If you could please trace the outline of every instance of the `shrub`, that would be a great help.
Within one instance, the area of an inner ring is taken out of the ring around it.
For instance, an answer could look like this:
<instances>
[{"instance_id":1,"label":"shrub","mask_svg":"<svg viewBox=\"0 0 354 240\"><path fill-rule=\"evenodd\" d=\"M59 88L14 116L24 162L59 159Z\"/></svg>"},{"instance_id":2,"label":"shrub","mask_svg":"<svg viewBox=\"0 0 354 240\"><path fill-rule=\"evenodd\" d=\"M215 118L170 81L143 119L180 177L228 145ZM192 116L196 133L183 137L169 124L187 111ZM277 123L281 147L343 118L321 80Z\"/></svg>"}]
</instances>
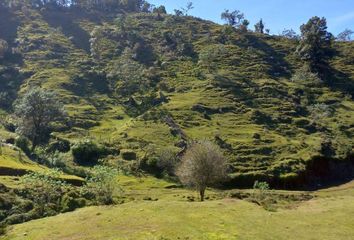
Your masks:
<instances>
[{"instance_id":1,"label":"shrub","mask_svg":"<svg viewBox=\"0 0 354 240\"><path fill-rule=\"evenodd\" d=\"M58 151L61 152L65 153L69 151L70 151L70 143L69 141L64 139L59 139L61 140L57 140L49 144L47 151L52 152Z\"/></svg>"},{"instance_id":2,"label":"shrub","mask_svg":"<svg viewBox=\"0 0 354 240\"><path fill-rule=\"evenodd\" d=\"M12 203L5 194L4 196L0 196L0 209L4 210L8 210L12 208Z\"/></svg>"},{"instance_id":3,"label":"shrub","mask_svg":"<svg viewBox=\"0 0 354 240\"><path fill-rule=\"evenodd\" d=\"M72 152L74 159L75 162L80 165L91 166L97 164L99 158L105 153L105 149L94 142L93 142L89 140L85 140L87 141L80 142L76 144L72 147Z\"/></svg>"},{"instance_id":4,"label":"shrub","mask_svg":"<svg viewBox=\"0 0 354 240\"><path fill-rule=\"evenodd\" d=\"M45 172L35 172L28 174L23 177L22 181L25 187L23 191L24 195L29 199L33 201L35 205L39 210L41 216L48 215L48 210L52 211L54 209L60 209L59 203L62 195L70 187L60 180L59 180L62 173L58 170L52 169Z\"/></svg>"},{"instance_id":5,"label":"shrub","mask_svg":"<svg viewBox=\"0 0 354 240\"><path fill-rule=\"evenodd\" d=\"M42 162L48 166L55 168L65 169L66 167L64 156L63 154L57 151L53 152L48 152L50 153L43 152L39 154L40 159L41 157Z\"/></svg>"},{"instance_id":6,"label":"shrub","mask_svg":"<svg viewBox=\"0 0 354 240\"><path fill-rule=\"evenodd\" d=\"M315 104L307 107L308 110L310 114L310 116L314 122L320 122L324 119L326 119L333 116L335 110L332 106L321 103L317 104Z\"/></svg>"},{"instance_id":7,"label":"shrub","mask_svg":"<svg viewBox=\"0 0 354 240\"><path fill-rule=\"evenodd\" d=\"M65 194L61 200L61 206L62 212L67 212L72 211L78 208L84 207L86 204L86 199L80 197L80 196L77 192L71 191L66 194Z\"/></svg>"},{"instance_id":8,"label":"shrub","mask_svg":"<svg viewBox=\"0 0 354 240\"><path fill-rule=\"evenodd\" d=\"M308 66L304 65L303 67L297 70L296 71L294 75L292 76L291 81L296 83L301 84L308 86L317 86L322 83L321 79L319 78L318 74L311 72L310 68Z\"/></svg>"},{"instance_id":9,"label":"shrub","mask_svg":"<svg viewBox=\"0 0 354 240\"><path fill-rule=\"evenodd\" d=\"M122 189L119 187L117 178L118 172L117 170L110 167L104 166L96 166L91 169L91 173L89 177L87 177L86 182L87 183L83 188L83 195L94 195L97 204L101 204L108 205L114 203L114 199L113 198L116 193Z\"/></svg>"},{"instance_id":10,"label":"shrub","mask_svg":"<svg viewBox=\"0 0 354 240\"><path fill-rule=\"evenodd\" d=\"M129 151L123 151L122 154L122 158L125 160L136 160L137 157L135 152Z\"/></svg>"},{"instance_id":11,"label":"shrub","mask_svg":"<svg viewBox=\"0 0 354 240\"><path fill-rule=\"evenodd\" d=\"M28 155L30 152L29 146L29 142L27 138L23 137L17 137L15 140L15 145L22 150L22 151Z\"/></svg>"},{"instance_id":12,"label":"shrub","mask_svg":"<svg viewBox=\"0 0 354 240\"><path fill-rule=\"evenodd\" d=\"M14 214L10 216L6 219L6 224L13 225L13 224L17 224L25 222L25 218L24 214Z\"/></svg>"},{"instance_id":13,"label":"shrub","mask_svg":"<svg viewBox=\"0 0 354 240\"><path fill-rule=\"evenodd\" d=\"M267 191L270 189L269 184L267 182L263 182L255 181L254 186L253 185L255 199L257 199L259 201L263 201L265 199Z\"/></svg>"},{"instance_id":14,"label":"shrub","mask_svg":"<svg viewBox=\"0 0 354 240\"><path fill-rule=\"evenodd\" d=\"M158 154L157 166L165 173L171 176L172 175L174 175L176 166L179 160L177 156L177 152L174 149L168 148L161 150Z\"/></svg>"}]
</instances>

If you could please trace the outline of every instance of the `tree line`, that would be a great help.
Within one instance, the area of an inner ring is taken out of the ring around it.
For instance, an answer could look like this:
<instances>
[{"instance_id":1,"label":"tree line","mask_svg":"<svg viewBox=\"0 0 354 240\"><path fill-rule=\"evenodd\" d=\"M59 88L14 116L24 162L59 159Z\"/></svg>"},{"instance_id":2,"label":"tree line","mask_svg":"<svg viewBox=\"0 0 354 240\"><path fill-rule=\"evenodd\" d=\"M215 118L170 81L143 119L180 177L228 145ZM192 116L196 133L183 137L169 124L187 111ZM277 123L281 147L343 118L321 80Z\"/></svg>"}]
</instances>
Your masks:
<instances>
[{"instance_id":1,"label":"tree line","mask_svg":"<svg viewBox=\"0 0 354 240\"><path fill-rule=\"evenodd\" d=\"M49 7L68 8L75 7L92 10L92 9L108 11L115 11L119 10L131 12L152 12L155 8L153 5L144 0L3 0L0 4L4 7L12 8L26 6L40 8L45 7Z\"/></svg>"}]
</instances>

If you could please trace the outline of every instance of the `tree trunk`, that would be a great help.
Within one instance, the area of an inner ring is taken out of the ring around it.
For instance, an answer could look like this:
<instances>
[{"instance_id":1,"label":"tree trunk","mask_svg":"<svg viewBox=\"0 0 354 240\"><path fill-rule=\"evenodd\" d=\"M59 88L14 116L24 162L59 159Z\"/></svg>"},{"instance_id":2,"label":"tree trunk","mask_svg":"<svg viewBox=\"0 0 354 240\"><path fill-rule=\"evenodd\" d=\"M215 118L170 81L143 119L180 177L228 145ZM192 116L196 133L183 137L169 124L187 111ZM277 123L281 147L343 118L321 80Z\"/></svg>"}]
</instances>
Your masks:
<instances>
[{"instance_id":1,"label":"tree trunk","mask_svg":"<svg viewBox=\"0 0 354 240\"><path fill-rule=\"evenodd\" d=\"M202 203L204 200L205 192L205 188L201 189L200 190L200 199Z\"/></svg>"}]
</instances>

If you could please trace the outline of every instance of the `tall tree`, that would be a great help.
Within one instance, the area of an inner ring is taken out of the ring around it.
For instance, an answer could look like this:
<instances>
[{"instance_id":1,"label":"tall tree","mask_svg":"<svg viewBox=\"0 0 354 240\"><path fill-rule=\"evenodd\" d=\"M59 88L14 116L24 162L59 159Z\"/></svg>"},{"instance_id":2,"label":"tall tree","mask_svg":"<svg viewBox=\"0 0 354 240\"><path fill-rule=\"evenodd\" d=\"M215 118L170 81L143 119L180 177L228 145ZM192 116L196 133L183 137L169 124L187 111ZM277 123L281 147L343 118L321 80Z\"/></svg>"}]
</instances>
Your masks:
<instances>
[{"instance_id":1,"label":"tall tree","mask_svg":"<svg viewBox=\"0 0 354 240\"><path fill-rule=\"evenodd\" d=\"M176 173L182 183L188 186L196 188L199 192L201 201L204 201L205 192L206 188L212 186L226 178L228 165L226 158L223 155L219 147L211 142L206 141L202 141L193 143L187 150L185 154L182 159L181 164L178 168Z\"/></svg>"},{"instance_id":2,"label":"tall tree","mask_svg":"<svg viewBox=\"0 0 354 240\"><path fill-rule=\"evenodd\" d=\"M40 88L33 88L28 91L15 105L15 115L17 118L17 128L16 130L19 134L29 138L32 143L32 151L34 151L36 147L48 137L51 131L52 122L61 119L64 115L63 106L58 100L57 96L52 92L46 91Z\"/></svg>"},{"instance_id":3,"label":"tall tree","mask_svg":"<svg viewBox=\"0 0 354 240\"><path fill-rule=\"evenodd\" d=\"M263 34L264 32L265 25L264 24L262 19L260 19L260 21L256 23L254 27L255 27L255 32Z\"/></svg>"},{"instance_id":4,"label":"tall tree","mask_svg":"<svg viewBox=\"0 0 354 240\"><path fill-rule=\"evenodd\" d=\"M330 56L330 53L332 41L332 34L327 31L327 22L325 18L320 18L316 16L311 18L307 23L301 26L301 39L298 47L297 48L297 52L301 58L303 60L309 63L311 70L316 72L322 77L326 77L328 70L328 60Z\"/></svg>"}]
</instances>

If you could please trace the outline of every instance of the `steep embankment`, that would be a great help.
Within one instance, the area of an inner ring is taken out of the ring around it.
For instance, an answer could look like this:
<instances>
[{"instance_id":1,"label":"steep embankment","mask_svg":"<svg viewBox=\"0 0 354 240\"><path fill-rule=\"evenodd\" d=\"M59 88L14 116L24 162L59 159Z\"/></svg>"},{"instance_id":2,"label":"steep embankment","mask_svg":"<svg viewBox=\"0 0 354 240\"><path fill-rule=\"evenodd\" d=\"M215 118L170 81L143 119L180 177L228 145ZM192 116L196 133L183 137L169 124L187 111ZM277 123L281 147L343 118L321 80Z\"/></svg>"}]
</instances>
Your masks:
<instances>
[{"instance_id":1,"label":"steep embankment","mask_svg":"<svg viewBox=\"0 0 354 240\"><path fill-rule=\"evenodd\" d=\"M69 10L41 10L28 9L8 12L0 18L0 26L12 26L1 28L0 37L6 39L20 54L1 61L1 81L7 81L5 69L14 70L15 84L0 88L2 92L12 92L11 102L30 86L38 85L59 93L71 120L67 124L59 124L54 136L75 142L86 136L129 153L134 152L132 160L143 160L147 169L154 169L154 158L161 149L171 147L180 152L185 144L185 139L211 139L221 146L232 162L232 185L250 185L257 179L267 180L280 187L296 187L310 182L315 183L348 177L353 173L352 163L354 125L353 78L354 43L335 43L336 52L331 62L333 75L331 84L313 84L305 77L298 82L289 80L303 64L295 55L296 41L280 37L238 32L229 28L195 18L141 13L121 15ZM124 155L106 158L113 163L125 161ZM347 169L346 175L339 169Z\"/></svg>"}]
</instances>

